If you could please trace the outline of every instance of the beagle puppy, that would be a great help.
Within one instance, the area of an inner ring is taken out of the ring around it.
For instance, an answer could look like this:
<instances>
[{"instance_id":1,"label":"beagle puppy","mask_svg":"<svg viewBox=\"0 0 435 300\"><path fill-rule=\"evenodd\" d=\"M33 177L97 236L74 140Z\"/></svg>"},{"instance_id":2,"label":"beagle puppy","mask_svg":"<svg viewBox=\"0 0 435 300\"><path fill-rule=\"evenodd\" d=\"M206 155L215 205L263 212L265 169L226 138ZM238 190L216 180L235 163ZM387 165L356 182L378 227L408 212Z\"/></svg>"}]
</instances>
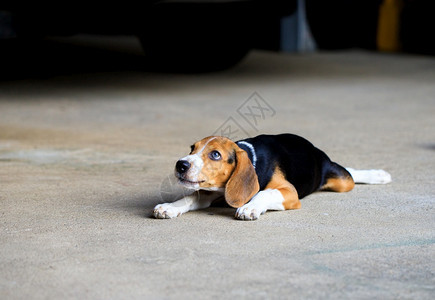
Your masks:
<instances>
[{"instance_id":1,"label":"beagle puppy","mask_svg":"<svg viewBox=\"0 0 435 300\"><path fill-rule=\"evenodd\" d=\"M378 184L385 184L391 181L390 174L382 170L361 170L347 169L330 160L328 156L304 138L291 134L281 134L279 135L263 135L234 142L225 137L217 136L206 137L192 145L190 154L177 161L175 168L175 174L180 184L189 189L193 190L192 194L172 203L166 203L157 205L154 210L154 217L159 218L173 218L189 211L209 207L213 201L223 196L229 205L237 209L235 217L242 220L255 220L268 210L282 210L297 209L301 207L300 199L316 191L323 190L338 192L347 192L353 189L355 183Z\"/></svg>"}]
</instances>

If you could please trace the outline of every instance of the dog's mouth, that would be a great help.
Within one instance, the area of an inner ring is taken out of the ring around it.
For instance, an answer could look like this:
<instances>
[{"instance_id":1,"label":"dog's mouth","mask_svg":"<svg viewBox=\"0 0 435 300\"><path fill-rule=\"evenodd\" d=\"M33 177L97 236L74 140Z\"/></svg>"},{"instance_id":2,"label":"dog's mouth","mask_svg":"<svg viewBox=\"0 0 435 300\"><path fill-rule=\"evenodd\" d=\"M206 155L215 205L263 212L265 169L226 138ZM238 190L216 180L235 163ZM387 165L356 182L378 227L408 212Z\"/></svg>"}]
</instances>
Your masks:
<instances>
[{"instance_id":1,"label":"dog's mouth","mask_svg":"<svg viewBox=\"0 0 435 300\"><path fill-rule=\"evenodd\" d=\"M180 176L177 176L177 178L181 184L189 184L194 185L199 184L205 182L205 180L199 181L192 181L187 179Z\"/></svg>"}]
</instances>

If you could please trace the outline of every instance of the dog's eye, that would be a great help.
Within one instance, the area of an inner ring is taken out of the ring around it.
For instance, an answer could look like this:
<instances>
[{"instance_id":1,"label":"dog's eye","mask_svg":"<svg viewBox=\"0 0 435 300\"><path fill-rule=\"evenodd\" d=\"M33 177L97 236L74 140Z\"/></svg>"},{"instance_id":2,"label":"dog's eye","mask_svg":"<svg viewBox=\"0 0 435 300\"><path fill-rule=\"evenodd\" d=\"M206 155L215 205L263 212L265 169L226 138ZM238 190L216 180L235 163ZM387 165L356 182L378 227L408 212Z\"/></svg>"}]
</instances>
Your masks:
<instances>
[{"instance_id":1,"label":"dog's eye","mask_svg":"<svg viewBox=\"0 0 435 300\"><path fill-rule=\"evenodd\" d=\"M221 159L221 154L217 151L215 150L209 153L209 158L215 161L217 161Z\"/></svg>"},{"instance_id":2,"label":"dog's eye","mask_svg":"<svg viewBox=\"0 0 435 300\"><path fill-rule=\"evenodd\" d=\"M194 151L195 145L191 145L190 147L191 149L190 154Z\"/></svg>"}]
</instances>

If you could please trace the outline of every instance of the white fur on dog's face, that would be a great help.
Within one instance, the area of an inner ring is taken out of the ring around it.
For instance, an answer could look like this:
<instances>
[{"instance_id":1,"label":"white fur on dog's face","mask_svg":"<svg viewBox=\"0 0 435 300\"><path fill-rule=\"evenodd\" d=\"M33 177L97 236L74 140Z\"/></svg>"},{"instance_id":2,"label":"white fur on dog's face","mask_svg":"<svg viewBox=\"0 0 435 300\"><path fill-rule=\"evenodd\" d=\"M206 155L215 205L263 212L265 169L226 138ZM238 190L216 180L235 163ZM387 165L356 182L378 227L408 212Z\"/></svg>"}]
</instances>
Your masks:
<instances>
[{"instance_id":1,"label":"white fur on dog's face","mask_svg":"<svg viewBox=\"0 0 435 300\"><path fill-rule=\"evenodd\" d=\"M181 175L175 169L175 176L178 178L179 182L187 188L193 189L195 190L199 190L200 186L199 187L200 182L198 179L201 171L203 167L204 163L200 155L196 154L192 154L182 158L179 160L184 160L190 163L192 165L189 169L185 174Z\"/></svg>"},{"instance_id":2,"label":"white fur on dog's face","mask_svg":"<svg viewBox=\"0 0 435 300\"><path fill-rule=\"evenodd\" d=\"M235 166L234 148L238 146L229 139L221 137L207 137L198 142L193 145L191 154L180 159L180 161L186 161L190 163L190 167L186 172L181 174L175 169L175 175L181 184L187 188L197 190L223 191L228 180ZM212 159L211 157L212 153L216 154L217 151L219 154L219 159Z\"/></svg>"}]
</instances>

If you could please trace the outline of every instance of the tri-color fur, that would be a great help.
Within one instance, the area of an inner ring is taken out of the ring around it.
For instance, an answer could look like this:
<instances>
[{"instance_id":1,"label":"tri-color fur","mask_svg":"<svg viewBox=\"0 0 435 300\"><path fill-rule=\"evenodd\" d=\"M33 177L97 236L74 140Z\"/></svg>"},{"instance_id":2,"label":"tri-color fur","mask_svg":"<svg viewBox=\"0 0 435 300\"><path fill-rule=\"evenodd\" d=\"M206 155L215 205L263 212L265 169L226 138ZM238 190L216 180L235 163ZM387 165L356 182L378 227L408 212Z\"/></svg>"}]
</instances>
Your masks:
<instances>
[{"instance_id":1,"label":"tri-color fur","mask_svg":"<svg viewBox=\"0 0 435 300\"><path fill-rule=\"evenodd\" d=\"M159 218L172 218L188 211L208 207L215 200L223 195L230 206L237 208L236 218L244 220L254 220L268 210L278 210L297 209L301 207L300 199L318 190L328 190L336 192L346 192L352 190L355 183L385 184L391 181L391 176L383 170L360 170L346 169L336 163L331 161L325 153L312 145L309 141L299 136L291 134L281 134L279 135L262 135L236 142L224 137L215 136L205 138L192 145L191 153L177 162L175 170L175 175L181 184L190 189L195 190L192 194L173 203L168 203L157 205L154 210L154 217Z\"/></svg>"}]
</instances>

